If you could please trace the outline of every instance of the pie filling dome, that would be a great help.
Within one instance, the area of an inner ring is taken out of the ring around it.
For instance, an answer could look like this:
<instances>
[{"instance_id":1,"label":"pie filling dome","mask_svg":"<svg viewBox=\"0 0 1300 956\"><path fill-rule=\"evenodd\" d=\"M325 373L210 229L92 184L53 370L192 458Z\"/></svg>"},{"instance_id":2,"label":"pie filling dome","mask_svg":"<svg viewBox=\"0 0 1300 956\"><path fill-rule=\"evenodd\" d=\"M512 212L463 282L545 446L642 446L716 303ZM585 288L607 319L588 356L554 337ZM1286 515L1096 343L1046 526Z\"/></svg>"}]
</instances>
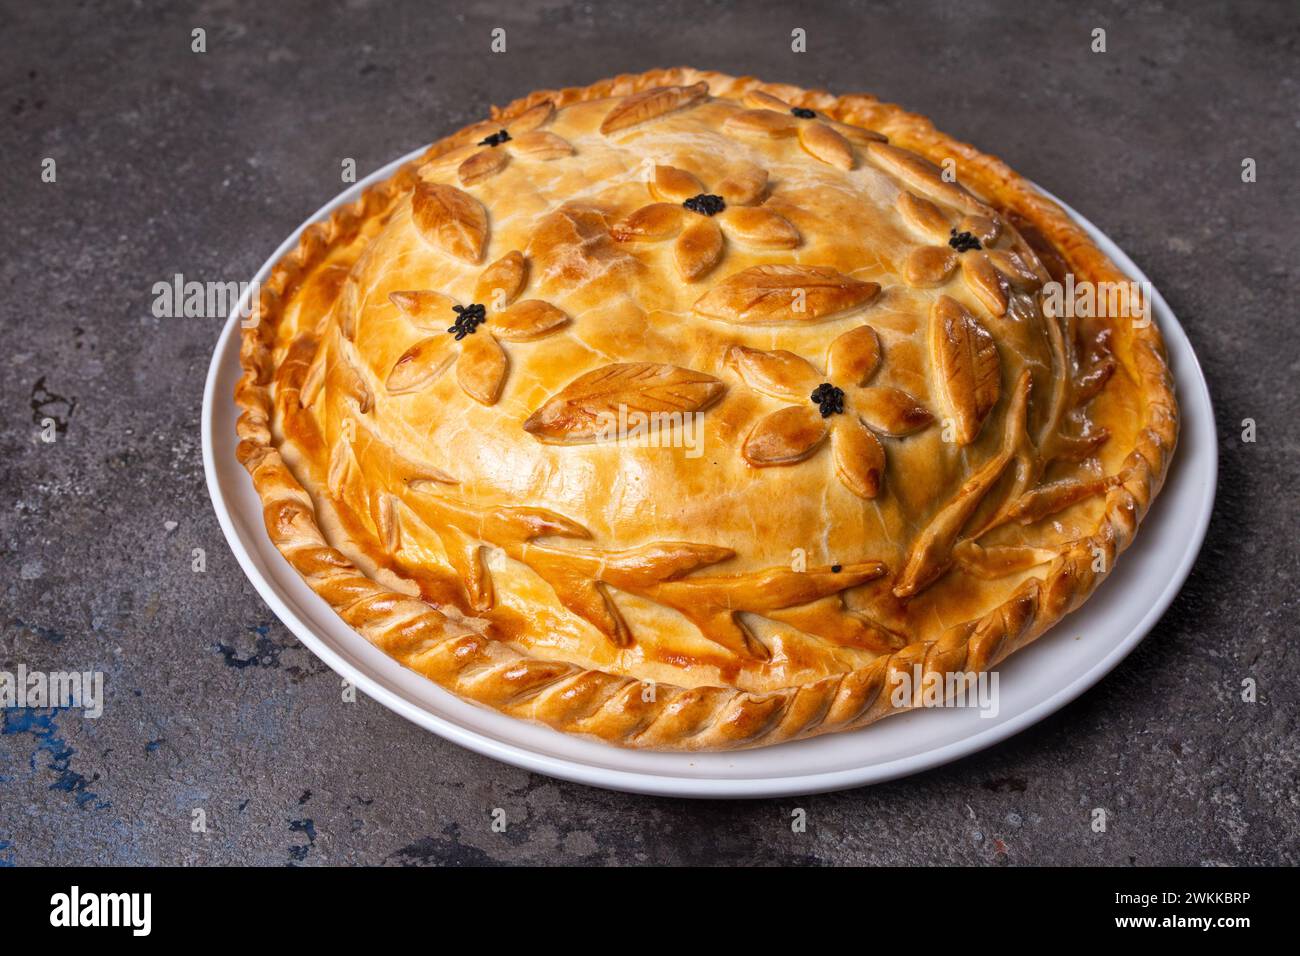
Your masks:
<instances>
[{"instance_id":1,"label":"pie filling dome","mask_svg":"<svg viewBox=\"0 0 1300 956\"><path fill-rule=\"evenodd\" d=\"M1128 283L1061 212L999 162L936 132L925 120L864 96L841 97L689 70L669 70L529 96L448 139L307 234L265 283L256 326L244 332L240 454L265 502L268 531L287 558L352 626L402 662L461 695L564 730L631 746L702 749L750 746L859 726L900 708L889 692L894 674L984 670L1032 639L1081 601L1110 569L1159 486L1177 435L1177 413L1157 329L1130 318L1074 316L1045 294L1053 281Z\"/></svg>"}]
</instances>

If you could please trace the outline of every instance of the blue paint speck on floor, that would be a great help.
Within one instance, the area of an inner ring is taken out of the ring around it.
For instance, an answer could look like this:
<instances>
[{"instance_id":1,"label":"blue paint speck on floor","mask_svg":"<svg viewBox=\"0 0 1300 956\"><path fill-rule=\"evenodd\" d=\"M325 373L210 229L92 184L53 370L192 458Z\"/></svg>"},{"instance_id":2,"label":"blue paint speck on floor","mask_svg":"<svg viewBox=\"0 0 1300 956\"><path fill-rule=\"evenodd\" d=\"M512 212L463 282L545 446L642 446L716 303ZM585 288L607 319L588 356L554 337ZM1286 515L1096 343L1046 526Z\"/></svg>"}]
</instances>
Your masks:
<instances>
[{"instance_id":1,"label":"blue paint speck on floor","mask_svg":"<svg viewBox=\"0 0 1300 956\"><path fill-rule=\"evenodd\" d=\"M71 769L70 762L76 752L61 736L56 720L62 709L13 708L4 710L3 725L0 729L0 737L29 733L38 741L30 757L31 770L38 771L38 758L43 752L50 758L45 768L56 772L57 778L48 789L73 794L79 808L101 810L111 807L110 802L102 799L88 787L98 778L98 773L89 778Z\"/></svg>"},{"instance_id":2,"label":"blue paint speck on floor","mask_svg":"<svg viewBox=\"0 0 1300 956\"><path fill-rule=\"evenodd\" d=\"M18 618L11 618L9 622L10 626L26 630L51 643L61 643L66 635L56 629L30 623Z\"/></svg>"},{"instance_id":3,"label":"blue paint speck on floor","mask_svg":"<svg viewBox=\"0 0 1300 956\"><path fill-rule=\"evenodd\" d=\"M305 845L294 845L289 847L290 866L296 862L301 862L305 860L309 852L316 842L316 832L314 821L309 818L298 820L289 820L289 831L305 834L310 842Z\"/></svg>"}]
</instances>

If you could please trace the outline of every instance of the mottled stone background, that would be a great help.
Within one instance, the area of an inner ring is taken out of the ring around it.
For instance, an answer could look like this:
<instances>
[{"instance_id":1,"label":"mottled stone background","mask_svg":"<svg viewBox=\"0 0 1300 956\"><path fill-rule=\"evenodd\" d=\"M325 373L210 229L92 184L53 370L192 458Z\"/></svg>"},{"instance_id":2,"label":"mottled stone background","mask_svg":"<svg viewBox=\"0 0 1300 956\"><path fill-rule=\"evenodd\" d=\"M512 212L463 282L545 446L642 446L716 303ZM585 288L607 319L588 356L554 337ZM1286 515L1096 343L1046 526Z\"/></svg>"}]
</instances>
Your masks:
<instances>
[{"instance_id":1,"label":"mottled stone background","mask_svg":"<svg viewBox=\"0 0 1300 956\"><path fill-rule=\"evenodd\" d=\"M0 863L888 863L1251 864L1297 861L1297 463L1300 447L1296 321L1300 22L1295 3L984 3L801 4L488 2L34 3L6 0L0 20L0 228L2 468L0 668L102 668L109 699L97 722L73 712L0 711ZM151 285L176 273L204 280L246 280L302 218L340 190L340 158L355 157L361 175L535 87L586 83L609 74L682 63L846 91L867 90L932 116L941 128L997 154L1089 215L1146 268L1180 317L1204 365L1219 416L1220 500L1201 559L1179 599L1141 648L1084 698L1005 744L947 767L888 785L796 800L714 803L651 799L572 786L505 766L443 742L369 701L341 704L338 681L263 605L228 551L205 491L198 430L203 383L219 322L151 316ZM508 54L488 54L491 28L508 30ZM1091 807L1111 811L1106 834L1090 831ZM789 52L791 28L807 29L809 53ZM40 443L38 421L58 420L58 442ZM207 28L208 53L190 52L191 28ZM792 807L807 808L808 832L790 832ZM1106 54L1089 51L1092 28L1108 30ZM57 184L40 182L42 158L57 159ZM1255 677L1260 701L1241 703L1240 682ZM1242 158L1258 161L1258 183L1242 184ZM207 549L207 573L191 572L191 548ZM503 835L489 828L494 806L512 821ZM192 809L205 809L209 832L191 833ZM1258 442L1240 441L1243 418L1258 422Z\"/></svg>"}]
</instances>

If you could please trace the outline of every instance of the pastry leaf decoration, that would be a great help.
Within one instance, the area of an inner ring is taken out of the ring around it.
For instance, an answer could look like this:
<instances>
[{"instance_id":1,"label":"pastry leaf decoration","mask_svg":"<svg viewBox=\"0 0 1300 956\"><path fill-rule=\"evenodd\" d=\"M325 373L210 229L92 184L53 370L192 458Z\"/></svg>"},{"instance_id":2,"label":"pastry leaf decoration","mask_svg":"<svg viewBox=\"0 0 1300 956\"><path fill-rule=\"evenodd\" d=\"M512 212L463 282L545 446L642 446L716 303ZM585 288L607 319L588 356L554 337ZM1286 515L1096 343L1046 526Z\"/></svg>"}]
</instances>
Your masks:
<instances>
[{"instance_id":1,"label":"pastry leaf decoration","mask_svg":"<svg viewBox=\"0 0 1300 956\"><path fill-rule=\"evenodd\" d=\"M808 123L800 126L798 133L801 147L811 155L828 164L844 170L851 169L854 161L853 150L847 139L829 126L821 123Z\"/></svg>"},{"instance_id":2,"label":"pastry leaf decoration","mask_svg":"<svg viewBox=\"0 0 1300 956\"><path fill-rule=\"evenodd\" d=\"M1014 460L1026 454L1025 446L1029 443L1026 428L1031 379L1027 370L1020 375L1011 397L1001 449L966 480L955 495L941 508L914 542L903 570L893 588L894 595L901 598L911 597L935 581L951 566L953 548L960 534L986 496Z\"/></svg>"},{"instance_id":3,"label":"pastry leaf decoration","mask_svg":"<svg viewBox=\"0 0 1300 956\"><path fill-rule=\"evenodd\" d=\"M909 285L915 287L931 287L940 285L946 282L954 272L958 264L958 256L951 248L944 246L920 246L913 250L904 262L903 277Z\"/></svg>"},{"instance_id":4,"label":"pastry leaf decoration","mask_svg":"<svg viewBox=\"0 0 1300 956\"><path fill-rule=\"evenodd\" d=\"M458 174L461 184L467 186L475 184L500 172L508 162L509 156L505 151L494 149L485 149L470 156L461 163L458 170Z\"/></svg>"},{"instance_id":5,"label":"pastry leaf decoration","mask_svg":"<svg viewBox=\"0 0 1300 956\"><path fill-rule=\"evenodd\" d=\"M651 363L616 363L594 370L578 377L549 399L524 422L523 429L544 443L585 444L612 437L622 414L688 413L702 410L717 400L724 388L722 381L703 373L671 365Z\"/></svg>"},{"instance_id":6,"label":"pastry leaf decoration","mask_svg":"<svg viewBox=\"0 0 1300 956\"><path fill-rule=\"evenodd\" d=\"M961 256L962 273L968 287L990 313L996 316L1002 316L1006 314L1009 303L1010 286L1007 280L993 265L987 253L979 252L971 252Z\"/></svg>"},{"instance_id":7,"label":"pastry leaf decoration","mask_svg":"<svg viewBox=\"0 0 1300 956\"><path fill-rule=\"evenodd\" d=\"M568 141L549 131L538 130L522 134L514 140L514 148L521 154L533 159L548 161L574 154L574 148Z\"/></svg>"},{"instance_id":8,"label":"pastry leaf decoration","mask_svg":"<svg viewBox=\"0 0 1300 956\"><path fill-rule=\"evenodd\" d=\"M905 190L900 193L895 205L904 220L914 229L931 240L942 242L949 236L951 226L949 220L943 210L936 203Z\"/></svg>"},{"instance_id":9,"label":"pastry leaf decoration","mask_svg":"<svg viewBox=\"0 0 1300 956\"><path fill-rule=\"evenodd\" d=\"M981 579L994 580L1011 574L1025 571L1055 559L1059 553L1056 549L1042 548L1025 545L991 546L982 547L970 539L959 543L953 549L953 557L957 565L965 572Z\"/></svg>"},{"instance_id":10,"label":"pastry leaf decoration","mask_svg":"<svg viewBox=\"0 0 1300 956\"><path fill-rule=\"evenodd\" d=\"M947 296L939 296L931 310L931 349L938 375L940 389L954 417L956 441L962 445L969 445L977 437L987 416L996 403L1000 393L1000 369L997 349L991 334L959 303Z\"/></svg>"},{"instance_id":11,"label":"pastry leaf decoration","mask_svg":"<svg viewBox=\"0 0 1300 956\"><path fill-rule=\"evenodd\" d=\"M939 167L916 153L884 143L873 142L866 145L867 154L876 164L902 181L909 189L930 199L950 205L967 212L987 216L992 216L992 211L958 183L946 181Z\"/></svg>"},{"instance_id":12,"label":"pastry leaf decoration","mask_svg":"<svg viewBox=\"0 0 1300 956\"><path fill-rule=\"evenodd\" d=\"M768 324L812 322L840 314L868 303L881 291L877 283L857 280L826 267L785 264L770 264L747 268L724 279L694 303L694 312L705 317L741 324Z\"/></svg>"},{"instance_id":13,"label":"pastry leaf decoration","mask_svg":"<svg viewBox=\"0 0 1300 956\"><path fill-rule=\"evenodd\" d=\"M1080 409L1104 388L1115 367L1107 329L1079 331L1070 325L1064 328L1050 312L1044 325L1057 368L1073 371L1049 382L1036 438L1029 435L1026 410L1030 374L1023 370L1011 395L1000 452L987 461L931 520L915 543L892 592L905 599L927 588L954 565L969 575L991 579L1027 571L1069 552L1073 541L1046 547L980 541L1011 522L1029 526L1110 491L1127 481L1128 470L1113 475L1093 476L1042 483L1044 472L1053 461L1081 461L1094 455L1108 438L1108 432L1080 420ZM973 272L984 276L984 296L967 278L972 292L996 315L1006 299L1008 312L1020 307L1029 292L1048 274L1030 248L988 248L1002 229L997 220L970 214L958 223L957 230L977 236L984 248L960 253L964 267L974 262ZM964 404L977 415L982 404L975 373L949 376L946 368L963 354L952 331L965 326L971 360L985 349L970 340L969 332L980 324L964 309L941 298L933 309L931 330L935 361L962 434L978 435L965 427L974 420L960 411ZM1076 336L1088 343L1082 359L1076 354ZM967 388L952 387L964 378ZM1011 468L1011 481L1002 480Z\"/></svg>"},{"instance_id":14,"label":"pastry leaf decoration","mask_svg":"<svg viewBox=\"0 0 1300 956\"><path fill-rule=\"evenodd\" d=\"M524 288L527 279L528 267L526 259L519 250L512 250L486 268L480 276L475 288L475 302L490 303L494 309L510 304Z\"/></svg>"},{"instance_id":15,"label":"pastry leaf decoration","mask_svg":"<svg viewBox=\"0 0 1300 956\"><path fill-rule=\"evenodd\" d=\"M517 140L520 134L536 129L551 120L555 113L555 105L551 99L545 99L524 111L513 121L507 124L508 132Z\"/></svg>"},{"instance_id":16,"label":"pastry leaf decoration","mask_svg":"<svg viewBox=\"0 0 1300 956\"><path fill-rule=\"evenodd\" d=\"M643 592L647 597L674 608L691 620L705 637L739 656L768 661L772 655L741 617L741 611L780 620L779 610L804 606L882 576L886 569L880 562L862 562L838 567L811 567L802 572L780 567L748 574L688 577L678 581L670 580L645 588ZM829 638L820 631L833 632L837 619L848 616L841 605L820 615L809 615L800 623L808 633ZM872 634L873 643L881 639L884 634Z\"/></svg>"},{"instance_id":17,"label":"pastry leaf decoration","mask_svg":"<svg viewBox=\"0 0 1300 956\"><path fill-rule=\"evenodd\" d=\"M600 132L606 135L641 124L667 114L696 104L708 96L708 85L704 81L688 86L657 87L627 96L614 106L601 123Z\"/></svg>"},{"instance_id":18,"label":"pastry leaf decoration","mask_svg":"<svg viewBox=\"0 0 1300 956\"><path fill-rule=\"evenodd\" d=\"M538 507L486 506L459 498L455 478L405 458L359 422L356 443L341 442L331 492L341 499L355 494L368 499L369 518L380 544L391 551L401 546L399 505L436 533L463 593L454 599L478 613L494 607L497 597L483 548L491 546L531 568L553 591L560 603L619 647L632 645L635 637L619 610L614 591L626 592L672 609L694 624L703 636L730 654L748 660L770 660L771 652L755 635L742 615L751 614L787 625L833 645L889 653L905 644L905 639L843 605L842 592L885 575L886 567L876 560L794 570L783 566L740 573L696 573L735 557L730 548L688 541L657 541L626 550L608 550L593 545L588 530L560 514ZM404 568L400 555L394 555L394 568ZM376 477L382 477L383 490L373 489Z\"/></svg>"},{"instance_id":19,"label":"pastry leaf decoration","mask_svg":"<svg viewBox=\"0 0 1300 956\"><path fill-rule=\"evenodd\" d=\"M476 264L481 260L488 235L487 212L477 199L452 186L421 181L415 188L412 197L412 215L415 228L426 242L448 255L471 264Z\"/></svg>"},{"instance_id":20,"label":"pastry leaf decoration","mask_svg":"<svg viewBox=\"0 0 1300 956\"><path fill-rule=\"evenodd\" d=\"M451 348L444 334L421 339L403 353L393 367L386 381L386 388L390 395L403 395L420 390L440 377L458 356Z\"/></svg>"},{"instance_id":21,"label":"pastry leaf decoration","mask_svg":"<svg viewBox=\"0 0 1300 956\"><path fill-rule=\"evenodd\" d=\"M1119 476L1108 476L1100 478L1083 480L1075 479L1065 479L1041 485L1021 496L1006 509L1007 518L1027 525L1064 510L1074 504L1108 490L1120 482Z\"/></svg>"}]
</instances>

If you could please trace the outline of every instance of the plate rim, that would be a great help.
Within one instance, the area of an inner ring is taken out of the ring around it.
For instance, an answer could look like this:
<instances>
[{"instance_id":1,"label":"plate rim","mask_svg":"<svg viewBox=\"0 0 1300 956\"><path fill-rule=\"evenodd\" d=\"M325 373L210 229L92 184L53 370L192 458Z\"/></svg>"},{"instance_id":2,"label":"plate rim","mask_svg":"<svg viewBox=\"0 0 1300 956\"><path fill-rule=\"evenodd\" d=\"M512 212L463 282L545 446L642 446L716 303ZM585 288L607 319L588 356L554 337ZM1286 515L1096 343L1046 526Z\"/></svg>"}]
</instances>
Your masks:
<instances>
[{"instance_id":1,"label":"plate rim","mask_svg":"<svg viewBox=\"0 0 1300 956\"><path fill-rule=\"evenodd\" d=\"M1007 721L923 752L857 767L779 777L689 777L592 765L575 758L536 752L526 745L497 739L434 713L397 692L334 647L311 626L307 615L291 607L245 544L231 516L231 505L221 488L212 432L217 400L216 389L248 292L224 322L208 367L201 414L202 449L207 490L229 548L261 598L295 637L334 671L378 703L419 726L472 751L530 771L594 787L655 796L720 799L757 799L821 793L885 782L918 773L979 752L1012 737L1058 711L1101 681L1146 638L1181 590L1199 556L1212 514L1218 479L1217 430L1208 385L1190 339L1159 290L1121 247L1066 202L1034 185L1085 229L1122 271L1150 288L1168 352L1176 342L1181 362L1172 370L1181 408L1200 405L1193 427L1209 432L1212 454L1208 454L1197 516L1173 573L1128 635L1088 669ZM294 230L256 272L253 288L297 242L303 231L427 150L423 146L391 162L339 193ZM1184 414L1175 460L1186 441L1187 419ZM1158 494L1151 507L1160 507L1162 496ZM360 634L355 639L372 647Z\"/></svg>"}]
</instances>

